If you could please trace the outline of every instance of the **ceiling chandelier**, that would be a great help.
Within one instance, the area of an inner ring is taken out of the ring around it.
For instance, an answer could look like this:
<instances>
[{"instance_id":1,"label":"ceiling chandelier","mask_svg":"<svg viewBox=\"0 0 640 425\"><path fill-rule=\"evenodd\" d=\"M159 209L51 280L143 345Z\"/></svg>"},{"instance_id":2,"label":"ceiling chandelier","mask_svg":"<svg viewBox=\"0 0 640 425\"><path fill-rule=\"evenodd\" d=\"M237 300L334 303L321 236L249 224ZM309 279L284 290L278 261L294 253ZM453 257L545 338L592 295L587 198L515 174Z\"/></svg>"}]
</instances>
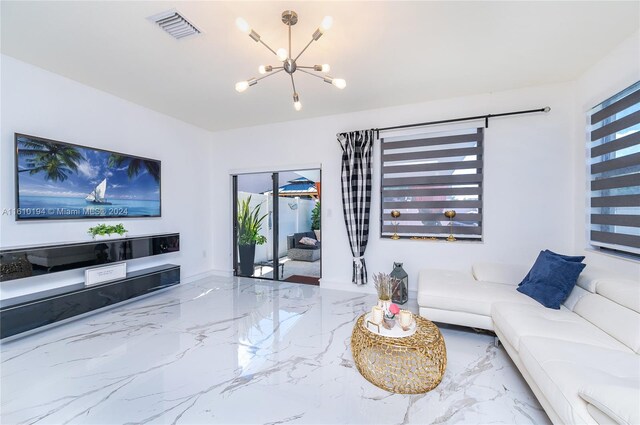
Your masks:
<instances>
[{"instance_id":1,"label":"ceiling chandelier","mask_svg":"<svg viewBox=\"0 0 640 425\"><path fill-rule=\"evenodd\" d=\"M293 90L293 103L295 110L299 111L303 108L296 88L294 78L294 72L299 71L311 75L333 85L340 89L344 89L346 85L345 79L334 78L326 74L331 70L328 64L308 66L297 65L297 61L313 42L318 40L325 32L331 28L333 21L331 16L324 17L321 24L313 34L311 39L295 58L291 52L291 27L298 22L298 16L296 12L291 10L287 10L282 13L282 21L288 28L288 49L282 48L274 50L262 40L259 34L255 32L243 18L237 18L236 23L238 28L256 42L259 42L275 55L282 64L281 66L263 65L259 65L258 72L263 76L239 82L235 86L236 91L241 93L251 86L255 85L258 81L280 72L285 71L290 77Z\"/></svg>"}]
</instances>

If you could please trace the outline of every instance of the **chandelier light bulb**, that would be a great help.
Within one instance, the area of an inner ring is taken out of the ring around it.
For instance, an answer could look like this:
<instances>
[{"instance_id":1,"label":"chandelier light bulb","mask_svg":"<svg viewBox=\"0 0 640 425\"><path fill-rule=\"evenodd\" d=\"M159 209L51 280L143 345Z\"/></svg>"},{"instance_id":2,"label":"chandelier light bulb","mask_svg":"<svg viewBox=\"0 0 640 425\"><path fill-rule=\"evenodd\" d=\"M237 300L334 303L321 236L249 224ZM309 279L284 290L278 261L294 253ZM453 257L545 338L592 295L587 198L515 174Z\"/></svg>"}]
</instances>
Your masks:
<instances>
[{"instance_id":1,"label":"chandelier light bulb","mask_svg":"<svg viewBox=\"0 0 640 425\"><path fill-rule=\"evenodd\" d=\"M300 101L299 100L299 95L296 93L293 94L294 107L296 111L300 111L302 109L302 105Z\"/></svg>"},{"instance_id":2,"label":"chandelier light bulb","mask_svg":"<svg viewBox=\"0 0 640 425\"><path fill-rule=\"evenodd\" d=\"M235 90L240 93L244 92L249 86L249 82L247 81L242 81L235 84Z\"/></svg>"},{"instance_id":3,"label":"chandelier light bulb","mask_svg":"<svg viewBox=\"0 0 640 425\"><path fill-rule=\"evenodd\" d=\"M330 67L329 64L324 64L322 65L314 65L313 67L314 71L322 72L326 73L330 71Z\"/></svg>"},{"instance_id":4,"label":"chandelier light bulb","mask_svg":"<svg viewBox=\"0 0 640 425\"><path fill-rule=\"evenodd\" d=\"M333 18L330 16L325 16L322 21L320 27L321 32L325 32L331 28L333 24Z\"/></svg>"},{"instance_id":5,"label":"chandelier light bulb","mask_svg":"<svg viewBox=\"0 0 640 425\"><path fill-rule=\"evenodd\" d=\"M247 21L242 18L243 17L238 17L236 20L236 25L238 29L242 32L246 34L248 34L251 32L251 28Z\"/></svg>"},{"instance_id":6,"label":"chandelier light bulb","mask_svg":"<svg viewBox=\"0 0 640 425\"><path fill-rule=\"evenodd\" d=\"M276 52L276 53L278 57L281 61L285 61L288 57L288 53L286 49L284 48L279 48Z\"/></svg>"},{"instance_id":7,"label":"chandelier light bulb","mask_svg":"<svg viewBox=\"0 0 640 425\"><path fill-rule=\"evenodd\" d=\"M260 65L258 68L258 70L259 74L263 75L266 74L267 70L266 72L266 67L264 65Z\"/></svg>"},{"instance_id":8,"label":"chandelier light bulb","mask_svg":"<svg viewBox=\"0 0 640 425\"><path fill-rule=\"evenodd\" d=\"M331 84L338 88L339 89L344 89L346 86L346 81L343 79L338 78L334 78L333 80L332 78Z\"/></svg>"}]
</instances>

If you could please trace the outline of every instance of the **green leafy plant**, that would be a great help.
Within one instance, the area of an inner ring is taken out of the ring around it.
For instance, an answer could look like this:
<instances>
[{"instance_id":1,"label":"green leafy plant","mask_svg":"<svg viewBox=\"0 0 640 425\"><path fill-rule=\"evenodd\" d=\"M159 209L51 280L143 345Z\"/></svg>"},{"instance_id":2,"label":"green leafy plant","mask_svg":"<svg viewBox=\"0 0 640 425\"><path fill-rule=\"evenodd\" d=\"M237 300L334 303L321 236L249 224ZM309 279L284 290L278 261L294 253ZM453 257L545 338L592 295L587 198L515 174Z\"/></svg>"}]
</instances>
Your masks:
<instances>
[{"instance_id":1,"label":"green leafy plant","mask_svg":"<svg viewBox=\"0 0 640 425\"><path fill-rule=\"evenodd\" d=\"M88 233L93 236L100 235L105 235L118 234L122 237L127 231L122 223L118 224L113 226L104 224L99 224L96 226L88 229Z\"/></svg>"},{"instance_id":2,"label":"green leafy plant","mask_svg":"<svg viewBox=\"0 0 640 425\"><path fill-rule=\"evenodd\" d=\"M154 179L156 182L160 182L160 167L159 162L151 160L147 160L136 158L132 158L113 153L109 156L108 161L109 166L115 168L119 168L126 164L127 168L127 175L130 180L139 175L142 171L146 170ZM125 164L126 160L129 163Z\"/></svg>"},{"instance_id":3,"label":"green leafy plant","mask_svg":"<svg viewBox=\"0 0 640 425\"><path fill-rule=\"evenodd\" d=\"M26 168L17 171L20 173L27 172L31 175L42 173L44 174L44 179L48 181L61 182L65 181L70 175L77 171L80 163L86 161L78 149L74 147L47 141L39 140L23 137L17 137L22 146L18 151L19 155L26 158Z\"/></svg>"},{"instance_id":4,"label":"green leafy plant","mask_svg":"<svg viewBox=\"0 0 640 425\"><path fill-rule=\"evenodd\" d=\"M260 216L261 204L256 205L252 210L250 207L251 197L250 195L247 199L238 201L238 210L237 214L238 226L238 245L250 245L254 244L261 245L267 242L267 238L259 233L262 227L262 222L267 216L267 214Z\"/></svg>"},{"instance_id":5,"label":"green leafy plant","mask_svg":"<svg viewBox=\"0 0 640 425\"><path fill-rule=\"evenodd\" d=\"M320 228L320 201L317 201L312 211L311 218L311 229L314 230L319 230Z\"/></svg>"}]
</instances>

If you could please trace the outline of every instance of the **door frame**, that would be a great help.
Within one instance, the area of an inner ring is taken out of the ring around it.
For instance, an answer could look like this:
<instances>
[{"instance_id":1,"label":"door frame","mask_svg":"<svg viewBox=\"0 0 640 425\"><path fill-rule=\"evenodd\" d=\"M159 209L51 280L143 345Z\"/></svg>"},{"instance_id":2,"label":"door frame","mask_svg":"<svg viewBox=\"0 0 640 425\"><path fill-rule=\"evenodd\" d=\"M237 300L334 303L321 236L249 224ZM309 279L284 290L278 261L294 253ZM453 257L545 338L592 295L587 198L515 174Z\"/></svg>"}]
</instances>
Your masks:
<instances>
[{"instance_id":1,"label":"door frame","mask_svg":"<svg viewBox=\"0 0 640 425\"><path fill-rule=\"evenodd\" d=\"M256 167L248 169L234 169L229 171L232 183L232 262L233 276L276 281L280 281L279 264L279 202L273 202L272 238L273 236L272 265L274 278L270 278L250 276L240 276L238 268L237 220L238 182L238 176L252 174L264 174L271 173L272 177L272 190L274 195L273 199L279 199L279 172L294 171L319 170L320 174L320 183L323 179L322 163L319 164L290 165L274 167ZM320 251L320 279L322 276L322 270L323 250L321 244ZM321 227L322 230L322 201L320 205Z\"/></svg>"}]
</instances>

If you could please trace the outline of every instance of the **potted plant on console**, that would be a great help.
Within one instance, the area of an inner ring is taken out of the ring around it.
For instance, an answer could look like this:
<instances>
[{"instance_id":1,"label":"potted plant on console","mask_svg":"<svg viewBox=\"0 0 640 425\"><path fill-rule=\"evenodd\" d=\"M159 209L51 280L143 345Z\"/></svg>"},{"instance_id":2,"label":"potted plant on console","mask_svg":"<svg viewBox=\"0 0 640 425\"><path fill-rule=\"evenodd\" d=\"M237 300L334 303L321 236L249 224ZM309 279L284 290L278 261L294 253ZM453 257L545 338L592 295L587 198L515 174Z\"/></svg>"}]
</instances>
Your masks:
<instances>
[{"instance_id":1,"label":"potted plant on console","mask_svg":"<svg viewBox=\"0 0 640 425\"><path fill-rule=\"evenodd\" d=\"M238 228L238 243L241 275L248 276L253 275L254 269L255 245L261 245L267 242L266 237L260 234L262 222L268 214L260 215L261 203L252 208L250 207L251 199L251 195L246 199L238 202L237 222Z\"/></svg>"},{"instance_id":2,"label":"potted plant on console","mask_svg":"<svg viewBox=\"0 0 640 425\"><path fill-rule=\"evenodd\" d=\"M125 229L123 224L121 223L115 225L99 224L95 226L88 229L88 233L92 236L94 240L102 240L106 239L119 238L127 236L127 229Z\"/></svg>"}]
</instances>

